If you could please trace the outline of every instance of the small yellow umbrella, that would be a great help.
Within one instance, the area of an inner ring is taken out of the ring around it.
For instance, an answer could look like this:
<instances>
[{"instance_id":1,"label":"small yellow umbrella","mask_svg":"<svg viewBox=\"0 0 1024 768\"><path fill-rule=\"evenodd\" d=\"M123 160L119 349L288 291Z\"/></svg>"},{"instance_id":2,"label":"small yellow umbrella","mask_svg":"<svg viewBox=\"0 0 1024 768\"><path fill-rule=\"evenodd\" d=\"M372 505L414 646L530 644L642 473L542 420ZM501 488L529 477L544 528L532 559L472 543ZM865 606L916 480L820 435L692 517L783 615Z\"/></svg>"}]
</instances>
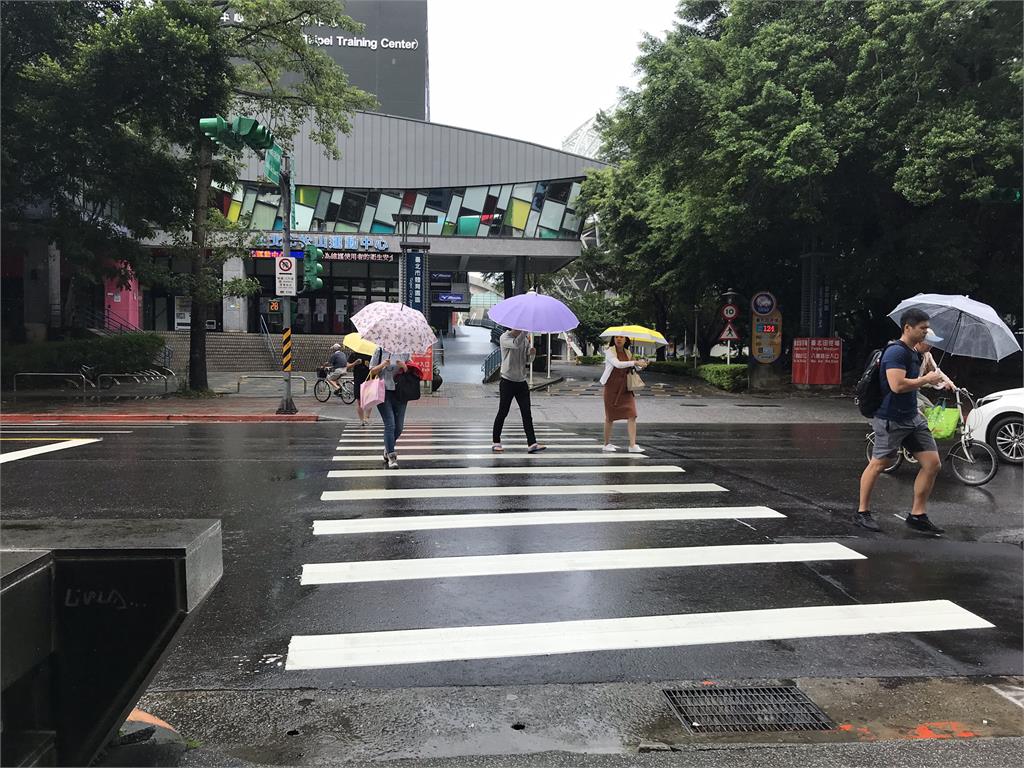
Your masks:
<instances>
[{"instance_id":1,"label":"small yellow umbrella","mask_svg":"<svg viewBox=\"0 0 1024 768\"><path fill-rule=\"evenodd\" d=\"M377 345L367 340L363 339L359 333L355 332L345 335L342 341L344 346L359 354L372 355L377 349Z\"/></svg>"},{"instance_id":2,"label":"small yellow umbrella","mask_svg":"<svg viewBox=\"0 0 1024 768\"><path fill-rule=\"evenodd\" d=\"M610 327L600 334L601 338L609 339L618 336L623 336L628 338L635 342L642 343L651 343L657 346L666 346L668 343L664 336L655 330L638 325L623 325Z\"/></svg>"}]
</instances>

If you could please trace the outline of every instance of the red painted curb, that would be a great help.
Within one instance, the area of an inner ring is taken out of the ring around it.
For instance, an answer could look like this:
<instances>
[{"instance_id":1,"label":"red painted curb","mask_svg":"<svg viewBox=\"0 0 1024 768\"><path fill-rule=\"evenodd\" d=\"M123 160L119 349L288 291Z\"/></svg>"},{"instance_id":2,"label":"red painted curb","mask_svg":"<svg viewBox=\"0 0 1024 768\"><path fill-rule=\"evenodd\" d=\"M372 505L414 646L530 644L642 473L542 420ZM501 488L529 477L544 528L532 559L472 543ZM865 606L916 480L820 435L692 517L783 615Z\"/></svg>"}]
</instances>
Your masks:
<instances>
[{"instance_id":1,"label":"red painted curb","mask_svg":"<svg viewBox=\"0 0 1024 768\"><path fill-rule=\"evenodd\" d=\"M179 422L192 421L215 422L317 422L319 417L315 414L127 414L123 413L107 414L68 414L36 413L19 413L17 414L4 414L0 419L0 426L7 424L21 424L41 421L86 422Z\"/></svg>"}]
</instances>

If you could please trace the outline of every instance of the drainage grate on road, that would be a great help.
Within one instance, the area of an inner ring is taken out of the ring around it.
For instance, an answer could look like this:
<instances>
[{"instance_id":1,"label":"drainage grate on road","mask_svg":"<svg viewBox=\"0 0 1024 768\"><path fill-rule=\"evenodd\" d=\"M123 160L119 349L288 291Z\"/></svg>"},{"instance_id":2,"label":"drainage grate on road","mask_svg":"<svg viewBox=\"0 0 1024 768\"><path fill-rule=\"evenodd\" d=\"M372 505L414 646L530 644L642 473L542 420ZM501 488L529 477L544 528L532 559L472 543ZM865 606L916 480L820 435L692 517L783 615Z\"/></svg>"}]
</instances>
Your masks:
<instances>
[{"instance_id":1,"label":"drainage grate on road","mask_svg":"<svg viewBox=\"0 0 1024 768\"><path fill-rule=\"evenodd\" d=\"M763 732L829 730L836 726L797 686L741 687L727 687L709 686L704 688L662 690L674 713L691 733Z\"/></svg>"}]
</instances>

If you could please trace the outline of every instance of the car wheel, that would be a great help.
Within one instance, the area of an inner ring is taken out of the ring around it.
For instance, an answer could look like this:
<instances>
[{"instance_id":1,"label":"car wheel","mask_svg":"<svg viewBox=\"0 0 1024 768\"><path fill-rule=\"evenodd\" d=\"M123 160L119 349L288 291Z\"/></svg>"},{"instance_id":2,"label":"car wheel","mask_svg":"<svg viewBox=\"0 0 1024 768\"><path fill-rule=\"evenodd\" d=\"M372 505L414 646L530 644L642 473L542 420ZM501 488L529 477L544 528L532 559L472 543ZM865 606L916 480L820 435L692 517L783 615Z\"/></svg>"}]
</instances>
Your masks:
<instances>
[{"instance_id":1,"label":"car wheel","mask_svg":"<svg viewBox=\"0 0 1024 768\"><path fill-rule=\"evenodd\" d=\"M1001 460L1005 462L1019 464L1024 463L1024 416L1011 414L995 420L990 430L990 443L995 449Z\"/></svg>"}]
</instances>

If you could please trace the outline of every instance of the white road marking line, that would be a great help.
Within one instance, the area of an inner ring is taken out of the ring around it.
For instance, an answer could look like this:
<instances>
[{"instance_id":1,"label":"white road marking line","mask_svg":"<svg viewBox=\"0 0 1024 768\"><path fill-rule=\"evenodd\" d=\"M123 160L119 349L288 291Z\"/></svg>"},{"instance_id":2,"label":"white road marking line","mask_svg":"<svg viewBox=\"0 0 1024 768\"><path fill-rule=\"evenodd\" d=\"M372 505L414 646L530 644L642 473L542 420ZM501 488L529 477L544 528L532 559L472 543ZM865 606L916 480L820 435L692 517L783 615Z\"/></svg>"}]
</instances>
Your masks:
<instances>
[{"instance_id":1,"label":"white road marking line","mask_svg":"<svg viewBox=\"0 0 1024 768\"><path fill-rule=\"evenodd\" d=\"M23 422L11 423L11 427L23 428L42 427L65 426L73 427L76 425L83 425L87 427L110 428L117 428L130 427L133 429L172 429L177 428L178 424L167 424L135 423L115 421L116 422L104 422L90 421L86 422L78 421L48 421L44 422Z\"/></svg>"},{"instance_id":2,"label":"white road marking line","mask_svg":"<svg viewBox=\"0 0 1024 768\"><path fill-rule=\"evenodd\" d=\"M994 691L1002 697L1024 709L1024 687L1006 684L1002 687L990 684L986 686Z\"/></svg>"},{"instance_id":3,"label":"white road marking line","mask_svg":"<svg viewBox=\"0 0 1024 768\"><path fill-rule=\"evenodd\" d=\"M0 454L0 464L18 460L37 455L55 451L78 447L91 443L100 442L103 438L75 438L52 444L25 449L11 452L7 452Z\"/></svg>"},{"instance_id":4,"label":"white road marking line","mask_svg":"<svg viewBox=\"0 0 1024 768\"><path fill-rule=\"evenodd\" d=\"M289 670L342 668L530 656L629 649L674 647L726 643L907 632L924 632L990 628L994 625L948 600L770 609L540 623L438 628L340 634L292 636L285 667Z\"/></svg>"},{"instance_id":5,"label":"white road marking line","mask_svg":"<svg viewBox=\"0 0 1024 768\"><path fill-rule=\"evenodd\" d=\"M521 448L516 451L509 450L503 453L478 453L449 454L441 453L410 454L402 453L399 457L401 461L433 461L507 459L560 459L616 459L641 460L649 458L646 454L631 454L623 452L609 454L598 451L579 453L544 452L529 454ZM347 455L335 455L332 461L345 462L365 462L369 463L382 461L382 451L373 453L355 456Z\"/></svg>"},{"instance_id":6,"label":"white road marking line","mask_svg":"<svg viewBox=\"0 0 1024 768\"><path fill-rule=\"evenodd\" d=\"M726 492L725 488L713 483L654 483L650 484L611 484L565 485L457 487L353 490L322 492L321 501L342 501L400 499L443 499L455 497L478 497L568 495L584 495L601 494L616 495L658 493L689 493Z\"/></svg>"},{"instance_id":7,"label":"white road marking line","mask_svg":"<svg viewBox=\"0 0 1024 768\"><path fill-rule=\"evenodd\" d=\"M482 439L482 436L421 437L417 436L408 437L404 434L397 441L398 445L409 445L455 443L465 442L467 440ZM383 438L368 437L348 438L339 438L339 445L359 445L380 443ZM596 438L574 437L559 437L551 438L564 443L596 443ZM524 446L529 445L524 439L517 439L509 441L502 440L502 445L517 445Z\"/></svg>"},{"instance_id":8,"label":"white road marking line","mask_svg":"<svg viewBox=\"0 0 1024 768\"><path fill-rule=\"evenodd\" d=\"M402 431L409 432L436 434L450 434L483 433L488 435L492 434L491 426L471 427L443 426L439 427L421 427L406 425ZM343 431L359 434L383 434L383 427L364 427L352 426ZM538 434L576 434L564 430L552 428L536 427L534 431ZM521 429L512 428L506 423L504 433L520 433Z\"/></svg>"},{"instance_id":9,"label":"white road marking line","mask_svg":"<svg viewBox=\"0 0 1024 768\"><path fill-rule=\"evenodd\" d=\"M18 429L16 430L0 428L0 435L11 434L56 434L60 435L71 434L131 434L133 430L104 430L76 429L72 428L60 430L37 430L33 429L25 430Z\"/></svg>"},{"instance_id":10,"label":"white road marking line","mask_svg":"<svg viewBox=\"0 0 1024 768\"><path fill-rule=\"evenodd\" d=\"M438 450L490 450L492 443L482 443L478 444L448 445L437 445ZM592 448L595 455L603 455L597 445L583 445L563 443L545 443L547 449L571 449ZM335 450L342 451L364 451L375 445L384 445L381 441L362 444L338 445ZM434 444L430 442L415 442L417 443L399 441L397 445L422 450L430 448ZM521 449L526 449L526 443L515 446Z\"/></svg>"},{"instance_id":11,"label":"white road marking line","mask_svg":"<svg viewBox=\"0 0 1024 768\"><path fill-rule=\"evenodd\" d=\"M303 564L301 585L317 585L447 578L611 570L661 568L866 559L863 555L835 542L818 543L756 544L580 551L367 561Z\"/></svg>"},{"instance_id":12,"label":"white road marking line","mask_svg":"<svg viewBox=\"0 0 1024 768\"><path fill-rule=\"evenodd\" d=\"M588 466L539 467L535 466L505 467L459 467L407 468L398 473L394 470L382 469L333 470L328 472L328 478L345 478L356 479L376 477L407 477L491 475L556 475L599 474L609 473L614 474L679 473L686 472L683 468L672 465L620 466Z\"/></svg>"},{"instance_id":13,"label":"white road marking line","mask_svg":"<svg viewBox=\"0 0 1024 768\"><path fill-rule=\"evenodd\" d=\"M318 520L313 523L313 535L333 535L489 527L597 523L622 523L659 521L734 520L742 522L741 518L785 518L783 514L764 506L726 507L574 510L503 513L424 515L346 520Z\"/></svg>"}]
</instances>

